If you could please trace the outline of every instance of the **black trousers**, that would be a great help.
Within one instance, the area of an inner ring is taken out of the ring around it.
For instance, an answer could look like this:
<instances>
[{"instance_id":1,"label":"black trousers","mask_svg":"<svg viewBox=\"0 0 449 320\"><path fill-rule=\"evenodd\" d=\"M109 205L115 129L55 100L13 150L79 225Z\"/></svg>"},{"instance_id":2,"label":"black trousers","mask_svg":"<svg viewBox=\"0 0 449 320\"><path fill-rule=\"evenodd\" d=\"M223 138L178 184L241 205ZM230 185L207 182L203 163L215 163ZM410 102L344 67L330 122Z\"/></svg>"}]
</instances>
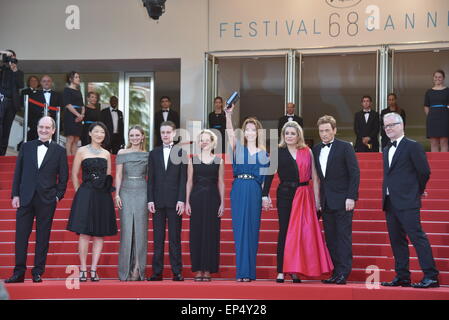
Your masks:
<instances>
[{"instance_id":1,"label":"black trousers","mask_svg":"<svg viewBox=\"0 0 449 320\"><path fill-rule=\"evenodd\" d=\"M16 114L16 110L11 99L5 98L0 104L0 156L5 156L8 146L9 138L12 125Z\"/></svg>"},{"instance_id":2,"label":"black trousers","mask_svg":"<svg viewBox=\"0 0 449 320\"><path fill-rule=\"evenodd\" d=\"M23 275L26 270L26 263L29 237L31 233L34 220L36 216L36 240L35 251L34 268L31 270L33 275L39 274L42 275L44 273L49 245L50 235L54 214L56 207L56 198L54 203L50 204L44 203L38 194L36 192L31 202L31 203L26 206L22 206L17 209L16 216L15 259L15 265L14 274Z\"/></svg>"},{"instance_id":3,"label":"black trousers","mask_svg":"<svg viewBox=\"0 0 449 320\"><path fill-rule=\"evenodd\" d=\"M283 273L283 267L284 253L286 237L288 229L291 212L292 204L293 199L290 201L283 200L280 204L278 199L278 211L279 227L278 240L277 249L277 273Z\"/></svg>"},{"instance_id":4,"label":"black trousers","mask_svg":"<svg viewBox=\"0 0 449 320\"><path fill-rule=\"evenodd\" d=\"M331 210L325 208L322 215L326 242L334 267L333 275L339 276L342 275L346 278L349 277L352 270L352 261L353 257L352 252L352 225L353 211L337 210Z\"/></svg>"},{"instance_id":5,"label":"black trousers","mask_svg":"<svg viewBox=\"0 0 449 320\"><path fill-rule=\"evenodd\" d=\"M168 219L169 249L170 263L172 268L172 272L175 274L181 273L182 269L181 238L182 216L178 216L175 208L164 208L160 209L156 209L156 213L153 216L153 226L154 248L154 252L152 265L153 269L153 274L157 275L162 274L164 265L164 248L165 236L166 222Z\"/></svg>"},{"instance_id":6,"label":"black trousers","mask_svg":"<svg viewBox=\"0 0 449 320\"><path fill-rule=\"evenodd\" d=\"M111 136L110 149L112 154L117 154L120 149L121 149L122 145L122 137L118 133L116 134L111 134Z\"/></svg>"},{"instance_id":7,"label":"black trousers","mask_svg":"<svg viewBox=\"0 0 449 320\"><path fill-rule=\"evenodd\" d=\"M409 262L409 251L408 242L406 236L408 236L416 251L421 269L423 270L425 277L433 279L437 277L439 272L436 267L430 244L426 235L422 228L420 218L420 212L419 208L402 210L394 207L388 196L386 199L386 218L390 241L395 259L395 269L397 276L403 279L410 279Z\"/></svg>"}]
</instances>

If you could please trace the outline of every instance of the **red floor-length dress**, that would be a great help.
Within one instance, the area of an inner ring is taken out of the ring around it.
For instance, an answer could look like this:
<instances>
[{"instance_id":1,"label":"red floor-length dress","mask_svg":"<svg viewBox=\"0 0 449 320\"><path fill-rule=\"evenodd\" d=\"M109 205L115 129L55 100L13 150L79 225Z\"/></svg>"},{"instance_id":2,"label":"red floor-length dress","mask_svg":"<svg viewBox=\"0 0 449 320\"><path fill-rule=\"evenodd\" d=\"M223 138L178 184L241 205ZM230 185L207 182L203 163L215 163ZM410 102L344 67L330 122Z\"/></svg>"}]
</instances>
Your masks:
<instances>
[{"instance_id":1,"label":"red floor-length dress","mask_svg":"<svg viewBox=\"0 0 449 320\"><path fill-rule=\"evenodd\" d=\"M292 206L288 229L286 239L284 254L284 264L283 271L286 273L296 273L310 277L315 277L329 273L333 270L333 266L327 246L326 246L317 215L313 187L311 179L312 175L312 158L310 149L308 147L297 150L296 161L298 167L300 182L309 182L308 185L299 186L296 191Z\"/></svg>"}]
</instances>

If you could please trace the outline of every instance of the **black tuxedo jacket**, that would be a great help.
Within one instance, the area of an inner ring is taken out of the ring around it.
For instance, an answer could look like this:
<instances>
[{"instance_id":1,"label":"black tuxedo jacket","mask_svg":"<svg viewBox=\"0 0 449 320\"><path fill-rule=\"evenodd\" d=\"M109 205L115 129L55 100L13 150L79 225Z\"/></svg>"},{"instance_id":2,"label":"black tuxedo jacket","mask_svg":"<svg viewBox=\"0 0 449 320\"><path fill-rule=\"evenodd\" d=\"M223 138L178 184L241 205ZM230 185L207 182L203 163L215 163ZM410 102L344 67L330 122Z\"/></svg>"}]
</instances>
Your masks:
<instances>
[{"instance_id":1,"label":"black tuxedo jacket","mask_svg":"<svg viewBox=\"0 0 449 320\"><path fill-rule=\"evenodd\" d=\"M149 153L148 168L148 202L154 202L156 208L175 208L178 201L185 202L186 198L187 166L187 155L181 148L176 145L174 145L171 150L169 159L168 161L167 170L165 170L163 151L163 147L161 146L155 148ZM172 163L172 156L176 157L176 152L180 163Z\"/></svg>"},{"instance_id":2,"label":"black tuxedo jacket","mask_svg":"<svg viewBox=\"0 0 449 320\"><path fill-rule=\"evenodd\" d=\"M363 152L370 151L362 142L362 137L370 137L371 139L370 144L373 144L371 149L378 153L379 149L379 143L378 138L380 127L380 119L379 114L375 111L371 109L368 122L365 121L364 112L361 110L355 114L354 123L354 131L356 135L356 139L355 148L356 152Z\"/></svg>"},{"instance_id":3,"label":"black tuxedo jacket","mask_svg":"<svg viewBox=\"0 0 449 320\"><path fill-rule=\"evenodd\" d=\"M7 98L11 98L13 103L14 108L19 111L22 105L21 100L21 96L19 90L24 88L24 75L23 71L19 70L15 72L8 68L0 67L0 80L1 82L5 81L5 83L0 83L0 87L1 86L8 90L12 94ZM7 95L6 91L4 94Z\"/></svg>"},{"instance_id":4,"label":"black tuxedo jacket","mask_svg":"<svg viewBox=\"0 0 449 320\"><path fill-rule=\"evenodd\" d=\"M385 147L383 150L384 176L383 185L383 207L385 211L386 191L388 187L390 201L392 202L393 206L399 209L415 209L421 207L421 196L424 192L427 183L430 177L430 168L424 151L421 145L417 142L404 137L398 145L390 166L388 162L388 154L390 146Z\"/></svg>"},{"instance_id":5,"label":"black tuxedo jacket","mask_svg":"<svg viewBox=\"0 0 449 320\"><path fill-rule=\"evenodd\" d=\"M110 109L109 107L104 109L101 112L101 120L106 126L109 132L109 135L112 136L113 134L113 122ZM120 142L121 145L125 143L124 136L124 121L123 114L121 111L117 109L118 117L118 133L120 137L121 141Z\"/></svg>"},{"instance_id":6,"label":"black tuxedo jacket","mask_svg":"<svg viewBox=\"0 0 449 320\"><path fill-rule=\"evenodd\" d=\"M38 121L44 114L44 108L34 105L31 103L29 103L29 110L30 118L37 118ZM55 107L61 106L62 100L60 94L52 90L51 91L50 102L50 106ZM31 98L41 103L45 104L46 102L43 90L37 90L37 91L30 93L30 98ZM49 110L49 115L53 117L55 119L56 115L56 111Z\"/></svg>"},{"instance_id":7,"label":"black tuxedo jacket","mask_svg":"<svg viewBox=\"0 0 449 320\"><path fill-rule=\"evenodd\" d=\"M161 125L164 121L162 110L159 110L155 115L155 126L154 126L156 141L156 146L158 146L162 145L162 142L160 134L160 127ZM171 109L170 109L168 113L167 121L171 121L175 124L177 129L181 128L180 127L180 118L179 114L175 111Z\"/></svg>"},{"instance_id":8,"label":"black tuxedo jacket","mask_svg":"<svg viewBox=\"0 0 449 320\"><path fill-rule=\"evenodd\" d=\"M20 197L20 206L26 206L31 202L36 191L44 203L50 204L56 200L56 196L60 200L63 198L66 190L68 178L68 168L66 152L64 148L54 142L50 143L49 147L40 168L38 168L37 155L37 145L38 139L22 144L19 155L17 158L12 191L12 197L16 196Z\"/></svg>"},{"instance_id":9,"label":"black tuxedo jacket","mask_svg":"<svg viewBox=\"0 0 449 320\"><path fill-rule=\"evenodd\" d=\"M345 210L346 204L346 199L350 199L357 200L360 180L360 171L354 150L350 143L338 139L334 139L329 155L326 168L325 177L323 174L319 158L322 147L321 143L314 146L313 151L314 159L318 176L320 180L320 196L321 206L323 209L327 208L331 210Z\"/></svg>"},{"instance_id":10,"label":"black tuxedo jacket","mask_svg":"<svg viewBox=\"0 0 449 320\"><path fill-rule=\"evenodd\" d=\"M286 115L280 118L279 119L278 124L279 136L281 133L281 131L283 127L288 121L289 117ZM293 120L297 122L302 128L303 126L303 118L296 115L294 115L293 118Z\"/></svg>"},{"instance_id":11,"label":"black tuxedo jacket","mask_svg":"<svg viewBox=\"0 0 449 320\"><path fill-rule=\"evenodd\" d=\"M289 206L294 198L297 188L291 184L299 182L299 173L298 166L295 159L291 155L288 148L278 148L278 167L277 172L280 182L280 183L277 189L277 207L284 206ZM265 179L264 187L262 192L263 196L268 196L274 175L268 175Z\"/></svg>"}]
</instances>

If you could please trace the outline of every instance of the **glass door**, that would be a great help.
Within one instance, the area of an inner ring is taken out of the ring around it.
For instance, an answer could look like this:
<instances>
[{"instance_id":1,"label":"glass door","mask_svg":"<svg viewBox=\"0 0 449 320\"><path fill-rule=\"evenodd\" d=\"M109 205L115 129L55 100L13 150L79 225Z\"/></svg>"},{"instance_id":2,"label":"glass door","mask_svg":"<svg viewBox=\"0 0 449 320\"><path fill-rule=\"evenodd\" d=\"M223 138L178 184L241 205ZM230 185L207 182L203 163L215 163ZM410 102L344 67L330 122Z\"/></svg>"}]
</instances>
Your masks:
<instances>
[{"instance_id":1,"label":"glass door","mask_svg":"<svg viewBox=\"0 0 449 320\"><path fill-rule=\"evenodd\" d=\"M154 144L154 74L150 72L143 73L125 73L125 101L124 116L127 121L125 121L125 141L127 142L128 137L127 133L129 128L134 125L140 125L144 130L147 137L147 142L146 146L147 150L151 150Z\"/></svg>"}]
</instances>

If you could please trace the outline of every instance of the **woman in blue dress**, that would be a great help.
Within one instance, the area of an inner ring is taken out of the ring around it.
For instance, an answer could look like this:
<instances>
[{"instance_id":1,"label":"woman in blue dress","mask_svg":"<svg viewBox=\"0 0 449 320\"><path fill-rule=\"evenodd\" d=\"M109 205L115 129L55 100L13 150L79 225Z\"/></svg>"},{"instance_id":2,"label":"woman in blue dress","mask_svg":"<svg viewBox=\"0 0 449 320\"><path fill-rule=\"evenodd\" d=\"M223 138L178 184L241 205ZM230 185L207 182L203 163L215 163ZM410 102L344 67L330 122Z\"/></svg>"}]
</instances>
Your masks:
<instances>
[{"instance_id":1,"label":"woman in blue dress","mask_svg":"<svg viewBox=\"0 0 449 320\"><path fill-rule=\"evenodd\" d=\"M244 121L242 128L242 139L233 131L232 116L233 107L226 110L226 127L232 151L234 181L232 186L231 197L232 223L235 243L236 257L236 277L238 282L249 282L256 279L256 261L258 245L262 204L262 188L264 181L267 167L269 166L269 158L264 148L264 141L259 137L262 127L259 121L254 118L249 118Z\"/></svg>"}]
</instances>

